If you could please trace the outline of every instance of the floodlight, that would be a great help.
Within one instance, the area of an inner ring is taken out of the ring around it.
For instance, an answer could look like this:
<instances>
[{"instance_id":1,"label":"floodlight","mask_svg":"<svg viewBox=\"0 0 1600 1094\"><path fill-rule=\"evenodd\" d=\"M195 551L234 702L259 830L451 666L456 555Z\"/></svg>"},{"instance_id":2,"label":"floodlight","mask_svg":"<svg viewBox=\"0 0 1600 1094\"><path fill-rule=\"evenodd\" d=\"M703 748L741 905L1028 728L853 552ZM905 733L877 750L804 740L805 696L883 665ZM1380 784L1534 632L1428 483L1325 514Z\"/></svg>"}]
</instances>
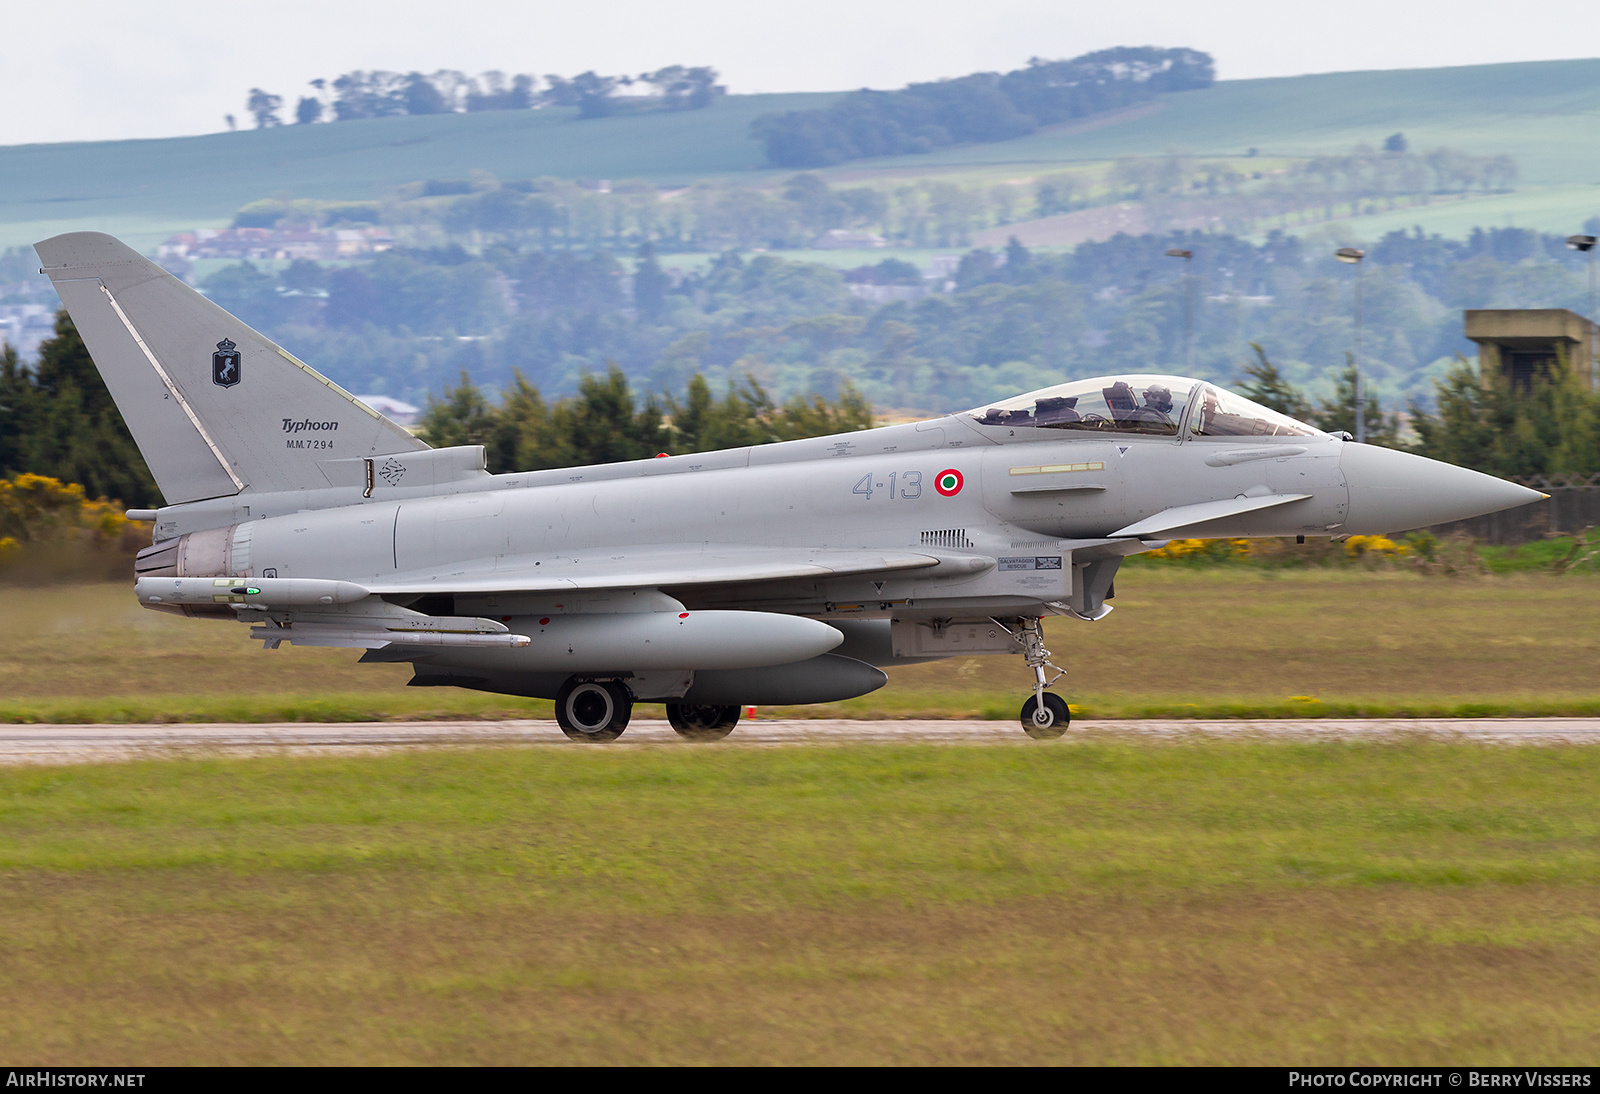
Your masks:
<instances>
[{"instance_id":1,"label":"floodlight","mask_svg":"<svg viewBox=\"0 0 1600 1094\"><path fill-rule=\"evenodd\" d=\"M1192 258L1194 254L1190 249L1172 248L1165 251L1165 256L1185 259L1184 294L1184 329L1186 373L1192 375L1194 371L1193 312Z\"/></svg>"},{"instance_id":2,"label":"floodlight","mask_svg":"<svg viewBox=\"0 0 1600 1094\"><path fill-rule=\"evenodd\" d=\"M1597 242L1597 236L1580 234L1567 237L1565 242L1568 248L1582 252L1587 252L1594 248Z\"/></svg>"},{"instance_id":3,"label":"floodlight","mask_svg":"<svg viewBox=\"0 0 1600 1094\"><path fill-rule=\"evenodd\" d=\"M1335 257L1340 261L1349 264L1355 264L1360 263L1365 256L1365 251L1354 248L1347 247L1338 249L1335 253Z\"/></svg>"}]
</instances>

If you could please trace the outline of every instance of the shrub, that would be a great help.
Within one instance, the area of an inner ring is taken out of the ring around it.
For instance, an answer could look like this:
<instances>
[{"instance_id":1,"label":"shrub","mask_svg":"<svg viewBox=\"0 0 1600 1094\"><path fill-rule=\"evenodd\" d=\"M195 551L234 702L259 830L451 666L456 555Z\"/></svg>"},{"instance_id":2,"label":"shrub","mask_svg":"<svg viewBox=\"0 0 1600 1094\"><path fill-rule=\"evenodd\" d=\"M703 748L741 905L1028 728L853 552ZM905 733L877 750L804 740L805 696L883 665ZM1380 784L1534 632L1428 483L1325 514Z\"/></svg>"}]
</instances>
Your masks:
<instances>
[{"instance_id":1,"label":"shrub","mask_svg":"<svg viewBox=\"0 0 1600 1094\"><path fill-rule=\"evenodd\" d=\"M87 500L82 486L41 475L24 473L0 481L0 579L19 581L116 579L128 575L132 556L150 540L150 524L128 520L118 504L105 499Z\"/></svg>"},{"instance_id":2,"label":"shrub","mask_svg":"<svg viewBox=\"0 0 1600 1094\"><path fill-rule=\"evenodd\" d=\"M1382 535L1352 535L1344 541L1344 553L1351 559L1392 559L1408 554L1409 549Z\"/></svg>"},{"instance_id":3,"label":"shrub","mask_svg":"<svg viewBox=\"0 0 1600 1094\"><path fill-rule=\"evenodd\" d=\"M1177 560L1200 563L1210 563L1243 560L1250 557L1253 549L1252 541L1244 539L1178 539L1170 542L1164 547L1145 553L1143 557L1162 560Z\"/></svg>"}]
</instances>

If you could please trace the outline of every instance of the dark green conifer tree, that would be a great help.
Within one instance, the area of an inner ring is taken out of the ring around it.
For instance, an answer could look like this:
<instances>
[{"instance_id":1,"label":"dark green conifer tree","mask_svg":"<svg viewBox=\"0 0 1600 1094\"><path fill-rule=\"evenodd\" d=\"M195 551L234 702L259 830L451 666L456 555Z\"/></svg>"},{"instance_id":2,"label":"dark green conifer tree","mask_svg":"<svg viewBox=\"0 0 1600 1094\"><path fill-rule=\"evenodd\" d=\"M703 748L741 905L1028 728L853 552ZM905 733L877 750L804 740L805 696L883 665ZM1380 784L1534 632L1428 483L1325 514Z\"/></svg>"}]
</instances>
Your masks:
<instances>
[{"instance_id":1,"label":"dark green conifer tree","mask_svg":"<svg viewBox=\"0 0 1600 1094\"><path fill-rule=\"evenodd\" d=\"M88 497L116 499L131 507L155 507L163 501L152 477L69 315L63 310L57 314L54 337L42 343L39 362L31 371L20 366L14 353L7 353L0 370L0 474L31 472L82 485Z\"/></svg>"}]
</instances>

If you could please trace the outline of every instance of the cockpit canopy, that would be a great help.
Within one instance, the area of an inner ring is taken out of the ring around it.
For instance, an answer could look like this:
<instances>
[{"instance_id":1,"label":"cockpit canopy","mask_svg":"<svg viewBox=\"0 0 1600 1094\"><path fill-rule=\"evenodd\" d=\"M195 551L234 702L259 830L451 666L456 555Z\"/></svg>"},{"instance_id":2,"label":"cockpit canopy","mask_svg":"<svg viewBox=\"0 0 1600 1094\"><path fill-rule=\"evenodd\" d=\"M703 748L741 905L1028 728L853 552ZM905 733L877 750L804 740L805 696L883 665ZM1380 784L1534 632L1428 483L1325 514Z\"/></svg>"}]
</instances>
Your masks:
<instances>
[{"instance_id":1,"label":"cockpit canopy","mask_svg":"<svg viewBox=\"0 0 1600 1094\"><path fill-rule=\"evenodd\" d=\"M1133 374L1072 381L1025 394L972 411L971 416L980 425L1177 436L1182 428L1192 436L1223 437L1277 436L1320 436L1318 430L1209 383L1188 378L1154 374Z\"/></svg>"}]
</instances>

